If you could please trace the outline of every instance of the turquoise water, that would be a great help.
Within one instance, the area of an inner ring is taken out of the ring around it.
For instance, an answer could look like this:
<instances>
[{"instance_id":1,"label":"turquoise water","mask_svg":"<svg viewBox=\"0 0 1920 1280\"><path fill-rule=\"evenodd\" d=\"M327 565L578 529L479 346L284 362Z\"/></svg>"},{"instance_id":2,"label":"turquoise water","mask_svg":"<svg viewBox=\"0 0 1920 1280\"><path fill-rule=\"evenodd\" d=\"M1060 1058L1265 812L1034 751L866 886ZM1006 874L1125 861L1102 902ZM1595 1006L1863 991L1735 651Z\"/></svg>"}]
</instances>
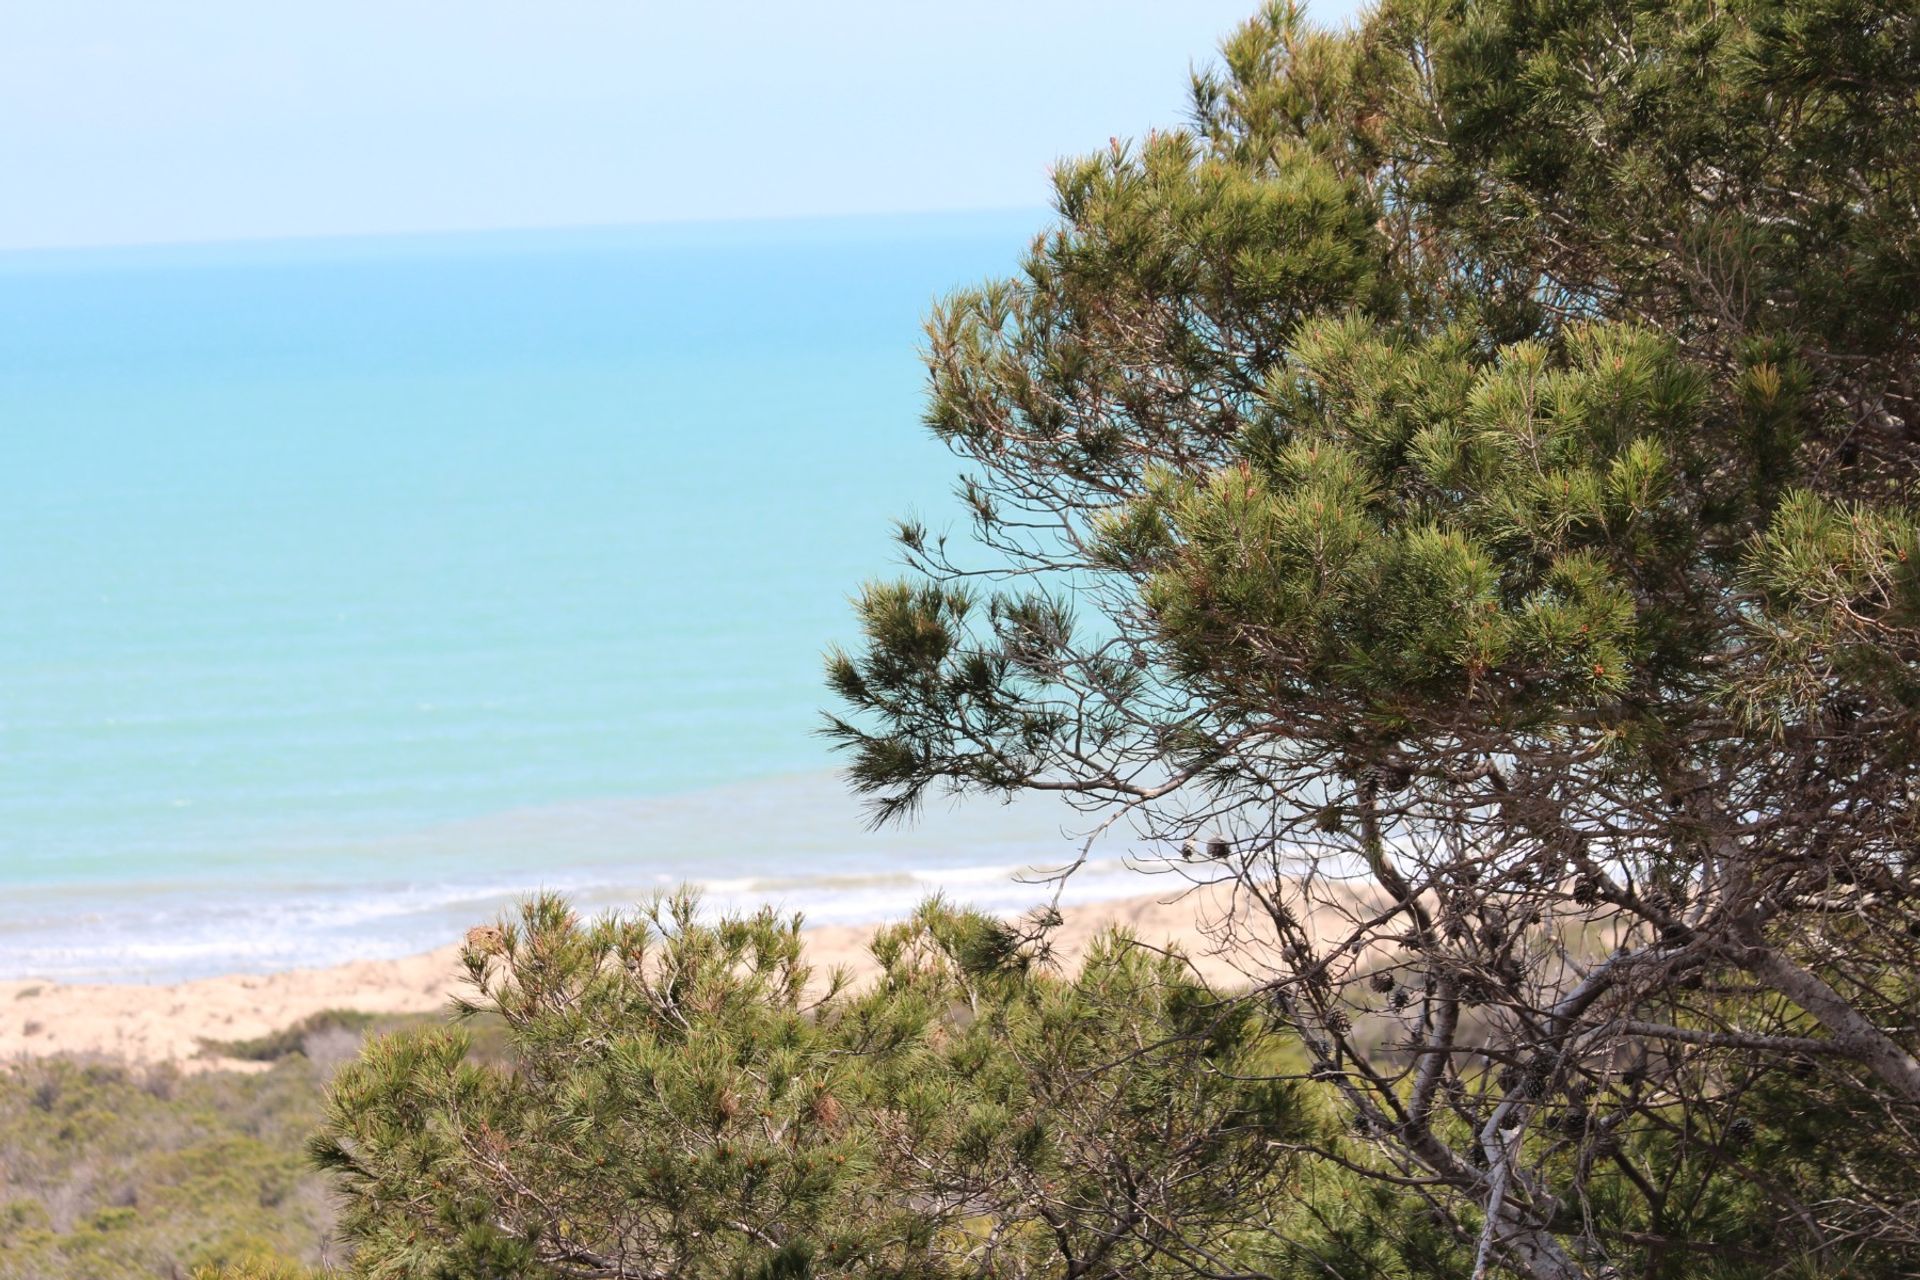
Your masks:
<instances>
[{"instance_id":1,"label":"turquoise water","mask_svg":"<svg viewBox=\"0 0 1920 1280\"><path fill-rule=\"evenodd\" d=\"M941 291L1011 267L1037 213L0 256L0 975L133 980L323 963L434 946L526 888L550 884L603 904L687 878L720 896L771 897L825 919L864 919L941 884L1009 904L1034 892L1008 883L1008 868L1065 857L1064 811L975 805L904 833L866 834L817 737L821 650L850 636L848 594L890 564L889 519L912 512L947 520L955 463L919 427L919 319Z\"/></svg>"}]
</instances>

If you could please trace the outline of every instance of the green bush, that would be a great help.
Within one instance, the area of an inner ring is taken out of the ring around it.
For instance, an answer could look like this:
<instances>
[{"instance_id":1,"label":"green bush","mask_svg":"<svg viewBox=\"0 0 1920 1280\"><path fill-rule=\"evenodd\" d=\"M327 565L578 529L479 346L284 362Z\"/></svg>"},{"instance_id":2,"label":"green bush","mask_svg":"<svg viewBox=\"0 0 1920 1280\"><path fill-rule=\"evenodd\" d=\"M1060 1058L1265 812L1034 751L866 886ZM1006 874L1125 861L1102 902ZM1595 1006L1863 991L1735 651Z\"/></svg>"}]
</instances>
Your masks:
<instances>
[{"instance_id":1,"label":"green bush","mask_svg":"<svg viewBox=\"0 0 1920 1280\"><path fill-rule=\"evenodd\" d=\"M1109 937L1093 948L1074 978L1046 971L1008 925L937 903L875 940L881 978L858 995L830 975L817 984L801 958L798 922L767 913L702 922L684 894L656 902L636 917L583 923L552 896L530 902L516 922L476 934L466 958L477 992L470 1009L499 1017L511 1052L502 1063L475 1063L460 1031L434 1029L381 1038L335 1079L317 1157L338 1175L356 1274L546 1276L995 1276L1183 1274L1248 1232L1248 1205L1281 1203L1290 1146L1316 1121L1296 1087L1268 1070L1276 1047L1251 1004L1223 1000L1191 979L1181 961Z\"/></svg>"},{"instance_id":2,"label":"green bush","mask_svg":"<svg viewBox=\"0 0 1920 1280\"><path fill-rule=\"evenodd\" d=\"M277 1255L292 1268L322 1261L335 1214L323 1177L303 1157L304 1141L321 1116L321 1073L297 1054L261 1074L213 1072L184 1076L164 1067L141 1072L118 1064L55 1058L20 1062L0 1071L0 1278L7 1280L142 1280L183 1275L194 1267Z\"/></svg>"},{"instance_id":3,"label":"green bush","mask_svg":"<svg viewBox=\"0 0 1920 1280\"><path fill-rule=\"evenodd\" d=\"M247 1061L270 1062L307 1051L309 1039L330 1032L345 1032L357 1036L379 1021L378 1015L350 1010L330 1009L318 1012L288 1027L277 1030L260 1037L230 1041L207 1039L201 1041L203 1056L222 1057Z\"/></svg>"}]
</instances>

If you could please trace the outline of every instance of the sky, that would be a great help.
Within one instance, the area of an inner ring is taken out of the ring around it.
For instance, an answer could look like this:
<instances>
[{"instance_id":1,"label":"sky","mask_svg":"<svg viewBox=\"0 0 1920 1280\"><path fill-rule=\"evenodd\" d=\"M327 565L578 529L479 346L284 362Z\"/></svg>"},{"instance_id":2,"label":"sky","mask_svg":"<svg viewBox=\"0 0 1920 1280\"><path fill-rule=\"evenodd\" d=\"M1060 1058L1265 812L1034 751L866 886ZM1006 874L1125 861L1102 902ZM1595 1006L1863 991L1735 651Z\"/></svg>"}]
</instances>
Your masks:
<instances>
[{"instance_id":1,"label":"sky","mask_svg":"<svg viewBox=\"0 0 1920 1280\"><path fill-rule=\"evenodd\" d=\"M1052 161L1183 119L1187 74L1256 3L1252 0L550 0L4 0L0 4L0 166L14 195L0 205L0 249L1044 206ZM1316 17L1339 22L1352 0L1317 0Z\"/></svg>"}]
</instances>

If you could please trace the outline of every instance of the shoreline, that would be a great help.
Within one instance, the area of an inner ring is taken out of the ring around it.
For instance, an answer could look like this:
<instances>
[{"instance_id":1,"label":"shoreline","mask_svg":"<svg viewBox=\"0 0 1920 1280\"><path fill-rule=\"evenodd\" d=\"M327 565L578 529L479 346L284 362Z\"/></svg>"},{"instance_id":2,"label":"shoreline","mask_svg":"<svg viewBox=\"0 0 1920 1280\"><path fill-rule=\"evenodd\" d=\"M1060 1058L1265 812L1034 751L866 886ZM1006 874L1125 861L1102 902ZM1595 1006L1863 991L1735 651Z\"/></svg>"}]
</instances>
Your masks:
<instances>
[{"instance_id":1,"label":"shoreline","mask_svg":"<svg viewBox=\"0 0 1920 1280\"><path fill-rule=\"evenodd\" d=\"M328 1009L377 1014L418 1014L442 1010L465 985L458 941L393 960L358 960L327 967L203 978L165 985L88 984L24 980L0 981L0 1062L66 1055L107 1057L134 1066L172 1065L184 1070L265 1070L269 1064L202 1055L202 1040L237 1041L268 1035ZM1184 885L1180 891L1104 899L1062 907L1063 923L1052 933L1057 958L1070 965L1093 936L1112 925L1130 929L1146 944L1180 946L1207 981L1231 983L1240 977L1229 955L1222 954L1207 932L1207 922L1221 918L1221 906L1207 890ZM819 970L845 964L860 978L875 968L866 947L881 921L862 925L824 924L804 929L809 961Z\"/></svg>"},{"instance_id":2,"label":"shoreline","mask_svg":"<svg viewBox=\"0 0 1920 1280\"><path fill-rule=\"evenodd\" d=\"M674 793L619 795L487 810L461 819L395 826L363 837L305 841L264 838L249 856L277 872L257 879L230 865L214 876L192 858L120 880L7 884L0 894L0 982L167 986L239 973L270 973L415 954L442 944L535 891L559 891L584 914L623 908L679 886L695 888L709 907L801 911L811 923L860 924L893 917L938 891L991 911L1023 911L1049 891L1026 878L1065 859L1068 811L1041 796L1006 805L932 806L910 825L869 830L858 800L832 771L775 774ZM1066 899L1085 902L1135 895L1149 888L1130 860L1135 850L1120 846L1078 868ZM743 848L717 859L709 847L719 831Z\"/></svg>"}]
</instances>

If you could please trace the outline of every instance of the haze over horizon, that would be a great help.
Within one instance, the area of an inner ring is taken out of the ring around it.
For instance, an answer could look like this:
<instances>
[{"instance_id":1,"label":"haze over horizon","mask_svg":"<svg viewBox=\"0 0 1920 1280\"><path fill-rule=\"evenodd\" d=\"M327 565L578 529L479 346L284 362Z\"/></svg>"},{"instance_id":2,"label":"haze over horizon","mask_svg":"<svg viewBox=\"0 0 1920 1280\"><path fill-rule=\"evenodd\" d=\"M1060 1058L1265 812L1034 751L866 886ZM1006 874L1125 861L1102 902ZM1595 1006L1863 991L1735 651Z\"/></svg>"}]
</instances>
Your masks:
<instances>
[{"instance_id":1,"label":"haze over horizon","mask_svg":"<svg viewBox=\"0 0 1920 1280\"><path fill-rule=\"evenodd\" d=\"M1245 0L1194 0L1190 3L983 0L962 10L851 0L803 9L733 1L692 14L660 5L588 0L554 11L493 0L257 8L234 0L163 9L129 0L20 0L0 19L0 163L28 195L0 209L0 250L1040 208L1052 161L1185 118L1184 60L1199 65L1251 8ZM1312 7L1322 22L1344 21L1350 0L1324 0Z\"/></svg>"}]
</instances>

